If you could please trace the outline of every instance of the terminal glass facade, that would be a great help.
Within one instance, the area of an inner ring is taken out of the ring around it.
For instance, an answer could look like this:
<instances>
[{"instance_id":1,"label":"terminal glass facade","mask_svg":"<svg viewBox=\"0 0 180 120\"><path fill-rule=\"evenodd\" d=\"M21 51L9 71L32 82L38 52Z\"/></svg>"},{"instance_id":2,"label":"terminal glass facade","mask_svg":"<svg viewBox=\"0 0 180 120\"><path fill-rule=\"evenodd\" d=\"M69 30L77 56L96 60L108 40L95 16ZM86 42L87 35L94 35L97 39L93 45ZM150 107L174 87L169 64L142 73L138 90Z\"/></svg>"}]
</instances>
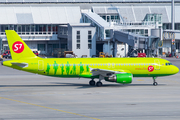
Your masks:
<instances>
[{"instance_id":1,"label":"terminal glass facade","mask_svg":"<svg viewBox=\"0 0 180 120\"><path fill-rule=\"evenodd\" d=\"M120 19L118 14L111 14L109 15L100 15L102 18L108 22L110 22L110 21L119 23Z\"/></svg>"},{"instance_id":2,"label":"terminal glass facade","mask_svg":"<svg viewBox=\"0 0 180 120\"><path fill-rule=\"evenodd\" d=\"M44 24L36 24L32 25L0 25L0 33L1 35L5 35L5 30L15 30L18 34L22 35L37 34L37 35L40 34L38 35L45 34L57 34L58 30L58 24L50 24L52 25Z\"/></svg>"}]
</instances>

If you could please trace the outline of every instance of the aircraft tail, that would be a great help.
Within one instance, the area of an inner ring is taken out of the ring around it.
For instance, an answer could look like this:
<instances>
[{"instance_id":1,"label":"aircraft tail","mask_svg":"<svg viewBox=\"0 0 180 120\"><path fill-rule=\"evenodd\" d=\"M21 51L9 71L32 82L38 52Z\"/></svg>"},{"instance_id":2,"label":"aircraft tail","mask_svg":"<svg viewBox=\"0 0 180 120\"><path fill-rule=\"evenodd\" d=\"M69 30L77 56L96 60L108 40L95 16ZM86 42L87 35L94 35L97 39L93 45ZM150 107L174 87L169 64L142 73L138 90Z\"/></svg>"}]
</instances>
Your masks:
<instances>
[{"instance_id":1,"label":"aircraft tail","mask_svg":"<svg viewBox=\"0 0 180 120\"><path fill-rule=\"evenodd\" d=\"M9 47L11 54L12 59L15 60L21 59L32 58L37 58L37 57L27 45L21 38L14 30L8 30L4 31L6 32L7 39Z\"/></svg>"}]
</instances>

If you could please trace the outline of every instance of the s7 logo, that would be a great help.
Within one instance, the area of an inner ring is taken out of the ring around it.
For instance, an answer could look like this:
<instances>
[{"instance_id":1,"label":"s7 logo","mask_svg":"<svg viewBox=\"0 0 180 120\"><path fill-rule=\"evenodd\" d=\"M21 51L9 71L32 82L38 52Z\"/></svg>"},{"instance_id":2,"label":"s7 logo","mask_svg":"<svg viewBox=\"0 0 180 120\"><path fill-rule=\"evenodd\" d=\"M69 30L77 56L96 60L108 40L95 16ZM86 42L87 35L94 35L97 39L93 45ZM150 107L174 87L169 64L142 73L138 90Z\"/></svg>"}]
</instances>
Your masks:
<instances>
[{"instance_id":1,"label":"s7 logo","mask_svg":"<svg viewBox=\"0 0 180 120\"><path fill-rule=\"evenodd\" d=\"M19 51L17 50L21 49L23 44L15 44L14 47L17 48L13 50L15 51Z\"/></svg>"},{"instance_id":2,"label":"s7 logo","mask_svg":"<svg viewBox=\"0 0 180 120\"><path fill-rule=\"evenodd\" d=\"M22 42L18 41L17 41L12 45L12 49L15 53L19 53L23 52L24 48L24 46Z\"/></svg>"}]
</instances>

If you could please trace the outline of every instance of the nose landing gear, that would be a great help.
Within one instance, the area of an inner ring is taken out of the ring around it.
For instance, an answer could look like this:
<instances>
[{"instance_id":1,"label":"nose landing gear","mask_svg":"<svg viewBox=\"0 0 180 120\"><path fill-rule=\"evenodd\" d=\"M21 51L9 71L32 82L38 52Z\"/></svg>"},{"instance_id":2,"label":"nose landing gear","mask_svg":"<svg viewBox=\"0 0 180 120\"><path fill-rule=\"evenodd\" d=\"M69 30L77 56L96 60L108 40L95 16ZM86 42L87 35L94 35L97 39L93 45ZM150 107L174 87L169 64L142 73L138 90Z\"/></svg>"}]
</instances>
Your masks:
<instances>
[{"instance_id":1,"label":"nose landing gear","mask_svg":"<svg viewBox=\"0 0 180 120\"><path fill-rule=\"evenodd\" d=\"M156 82L156 77L153 77L153 85L156 86L159 84Z\"/></svg>"}]
</instances>

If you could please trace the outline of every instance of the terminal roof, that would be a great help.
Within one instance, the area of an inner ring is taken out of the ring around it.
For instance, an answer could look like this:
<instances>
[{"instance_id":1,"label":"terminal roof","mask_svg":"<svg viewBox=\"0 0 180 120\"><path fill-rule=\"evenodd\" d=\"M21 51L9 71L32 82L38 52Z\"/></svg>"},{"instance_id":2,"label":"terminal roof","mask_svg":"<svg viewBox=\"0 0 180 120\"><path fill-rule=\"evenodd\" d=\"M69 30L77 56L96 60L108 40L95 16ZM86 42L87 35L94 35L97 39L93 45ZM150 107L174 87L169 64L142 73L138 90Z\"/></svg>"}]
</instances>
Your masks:
<instances>
[{"instance_id":1,"label":"terminal roof","mask_svg":"<svg viewBox=\"0 0 180 120\"><path fill-rule=\"evenodd\" d=\"M65 6L51 5L0 5L0 23L3 24L59 24L76 23L80 23L81 17L80 7L76 6L69 6L63 7Z\"/></svg>"}]
</instances>

